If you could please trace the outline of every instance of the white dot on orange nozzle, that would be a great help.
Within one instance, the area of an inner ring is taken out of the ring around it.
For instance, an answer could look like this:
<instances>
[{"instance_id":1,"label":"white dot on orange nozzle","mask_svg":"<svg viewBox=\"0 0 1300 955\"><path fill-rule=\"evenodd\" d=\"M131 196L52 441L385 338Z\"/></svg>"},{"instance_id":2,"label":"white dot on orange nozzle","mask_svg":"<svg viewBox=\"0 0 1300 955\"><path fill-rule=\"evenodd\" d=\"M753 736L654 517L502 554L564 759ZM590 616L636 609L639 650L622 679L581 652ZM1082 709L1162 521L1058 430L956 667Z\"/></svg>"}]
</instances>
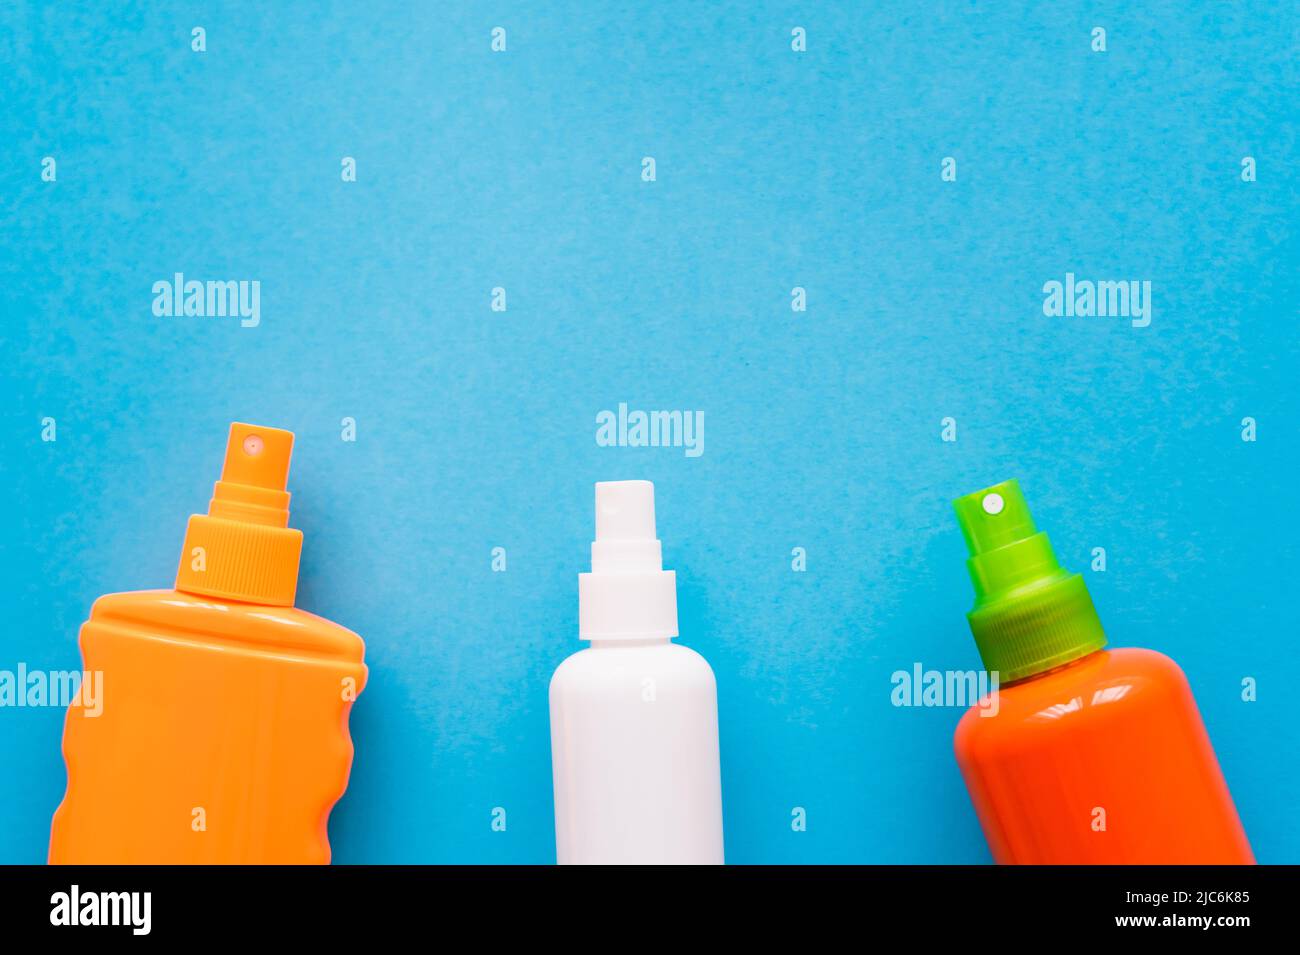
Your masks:
<instances>
[{"instance_id":1,"label":"white dot on orange nozzle","mask_svg":"<svg viewBox=\"0 0 1300 955\"><path fill-rule=\"evenodd\" d=\"M996 515L1001 513L1004 507L1004 500L1000 494L994 492L986 495L982 500L982 506L985 512L991 515Z\"/></svg>"},{"instance_id":2,"label":"white dot on orange nozzle","mask_svg":"<svg viewBox=\"0 0 1300 955\"><path fill-rule=\"evenodd\" d=\"M262 452L264 445L263 439L259 436L254 434L248 436L244 439L242 447L245 453L250 456L257 456Z\"/></svg>"}]
</instances>

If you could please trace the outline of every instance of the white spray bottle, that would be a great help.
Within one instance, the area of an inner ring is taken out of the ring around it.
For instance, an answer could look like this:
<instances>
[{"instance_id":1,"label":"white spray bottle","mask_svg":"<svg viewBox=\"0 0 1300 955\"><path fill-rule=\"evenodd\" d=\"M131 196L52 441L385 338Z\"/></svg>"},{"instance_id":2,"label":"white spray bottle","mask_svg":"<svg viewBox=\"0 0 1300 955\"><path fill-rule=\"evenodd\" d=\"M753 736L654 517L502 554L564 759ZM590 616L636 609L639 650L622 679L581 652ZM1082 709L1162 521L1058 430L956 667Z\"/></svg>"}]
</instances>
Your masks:
<instances>
[{"instance_id":1,"label":"white spray bottle","mask_svg":"<svg viewBox=\"0 0 1300 955\"><path fill-rule=\"evenodd\" d=\"M671 642L678 634L674 572L662 570L661 544L656 538L653 484L645 480L596 483L596 538L592 545L592 572L579 575L579 637L592 645L567 658L555 672L549 688L558 863L563 864L722 864L723 846L716 682L708 663L695 651Z\"/></svg>"}]
</instances>

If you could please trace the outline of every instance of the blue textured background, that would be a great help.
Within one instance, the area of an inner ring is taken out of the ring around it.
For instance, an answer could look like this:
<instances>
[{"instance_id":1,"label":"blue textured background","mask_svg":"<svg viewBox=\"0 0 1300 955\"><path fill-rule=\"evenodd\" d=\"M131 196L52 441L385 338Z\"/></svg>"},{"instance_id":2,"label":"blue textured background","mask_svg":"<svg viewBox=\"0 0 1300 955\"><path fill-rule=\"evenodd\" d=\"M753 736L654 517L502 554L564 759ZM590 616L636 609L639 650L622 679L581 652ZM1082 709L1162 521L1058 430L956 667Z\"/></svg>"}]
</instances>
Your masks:
<instances>
[{"instance_id":1,"label":"blue textured background","mask_svg":"<svg viewBox=\"0 0 1300 955\"><path fill-rule=\"evenodd\" d=\"M957 710L892 708L889 676L896 668L977 666L963 614L972 599L951 497L1017 475L1066 563L1085 570L1091 546L1108 548L1109 570L1088 579L1112 641L1170 653L1187 671L1260 860L1300 862L1297 684L1297 368L1296 7L1097 3L1062 6L745 4L436 5L372 2L272 11L254 2L77 11L21 2L0 12L3 368L0 668L76 668L76 629L99 593L171 585L187 516L206 507L231 419L295 429L292 523L307 534L299 603L364 635L372 680L352 715L357 762L330 826L337 862L553 861L546 682L576 641L576 574L588 565L593 480L644 476L656 482L666 561L679 575L683 642L706 654L719 678L727 855L731 862L980 862L989 858L950 751ZM40 861L64 782L58 709L0 709L0 861ZM1118 319L1045 319L1040 287L1070 270L1086 277L1151 279L1156 313L1147 330ZM596 447L594 414L618 405L705 411L705 453ZM196 279L260 279L263 321L153 317L151 284L178 271ZM490 548L507 547L509 572L490 573ZM357 157L358 182L339 181L343 155ZM793 546L808 548L808 573L790 572ZM1092 26L1108 28L1108 52L1090 51ZM791 832L790 807L807 807L808 831ZM940 441L940 418L957 418L959 441ZM58 442L40 442L44 415L58 418ZM1243 676L1259 680L1258 702L1239 700ZM808 288L808 312L790 311L793 286ZM508 28L508 52L489 51L495 25ZM808 53L790 51L794 25L808 29ZM508 313L488 309L496 285L508 288ZM958 182L941 182L940 160L958 158ZM58 159L57 183L39 179L44 155ZM207 28L207 53L189 50L194 25ZM1245 415L1259 419L1259 441L1240 440ZM358 420L356 444L339 438L343 415ZM1241 181L1242 156L1257 158L1258 182ZM657 158L658 182L640 181L644 155ZM490 830L492 807L508 809L507 832Z\"/></svg>"}]
</instances>

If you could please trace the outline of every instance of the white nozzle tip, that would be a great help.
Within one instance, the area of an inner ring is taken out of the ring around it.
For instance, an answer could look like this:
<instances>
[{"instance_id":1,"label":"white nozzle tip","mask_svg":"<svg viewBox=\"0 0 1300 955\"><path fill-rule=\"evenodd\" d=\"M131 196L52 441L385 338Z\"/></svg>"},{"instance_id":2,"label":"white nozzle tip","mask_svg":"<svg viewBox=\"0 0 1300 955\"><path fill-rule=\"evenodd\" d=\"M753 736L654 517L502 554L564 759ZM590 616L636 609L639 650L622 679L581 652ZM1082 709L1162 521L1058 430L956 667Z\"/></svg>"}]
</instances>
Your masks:
<instances>
[{"instance_id":1,"label":"white nozzle tip","mask_svg":"<svg viewBox=\"0 0 1300 955\"><path fill-rule=\"evenodd\" d=\"M595 486L596 522L596 540L656 540L654 503L654 487L652 482L641 480L598 482Z\"/></svg>"}]
</instances>

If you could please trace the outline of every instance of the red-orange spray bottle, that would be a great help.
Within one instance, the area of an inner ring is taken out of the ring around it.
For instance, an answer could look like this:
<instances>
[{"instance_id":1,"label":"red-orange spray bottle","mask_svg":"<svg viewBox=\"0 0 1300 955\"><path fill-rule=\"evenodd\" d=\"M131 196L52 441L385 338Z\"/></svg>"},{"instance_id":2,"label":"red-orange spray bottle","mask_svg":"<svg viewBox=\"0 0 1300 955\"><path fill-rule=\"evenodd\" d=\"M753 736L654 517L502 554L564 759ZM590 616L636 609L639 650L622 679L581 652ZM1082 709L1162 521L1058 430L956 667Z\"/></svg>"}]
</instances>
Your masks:
<instances>
[{"instance_id":1,"label":"red-orange spray bottle","mask_svg":"<svg viewBox=\"0 0 1300 955\"><path fill-rule=\"evenodd\" d=\"M364 685L363 642L354 632L294 607L302 533L287 527L289 494L285 491L293 436L289 431L233 424L224 465L207 514L190 518L175 589L109 594L96 601L79 637L86 671L102 673L101 713L75 703L67 713L63 746L69 786L52 822L50 863L110 864L245 863L326 863L331 858L326 829L329 811L345 789L353 754L347 724L351 704Z\"/></svg>"},{"instance_id":2,"label":"red-orange spray bottle","mask_svg":"<svg viewBox=\"0 0 1300 955\"><path fill-rule=\"evenodd\" d=\"M987 671L999 674L996 706L984 701L964 714L954 737L957 759L996 863L1014 864L1250 864L1254 858L1184 674L1172 660L1156 652L1139 649L1105 650L1106 638L1082 577L1061 569L1046 534L1037 531L1016 481L1009 481L958 499L954 504L970 553L968 564L977 599L968 619Z\"/></svg>"}]
</instances>

